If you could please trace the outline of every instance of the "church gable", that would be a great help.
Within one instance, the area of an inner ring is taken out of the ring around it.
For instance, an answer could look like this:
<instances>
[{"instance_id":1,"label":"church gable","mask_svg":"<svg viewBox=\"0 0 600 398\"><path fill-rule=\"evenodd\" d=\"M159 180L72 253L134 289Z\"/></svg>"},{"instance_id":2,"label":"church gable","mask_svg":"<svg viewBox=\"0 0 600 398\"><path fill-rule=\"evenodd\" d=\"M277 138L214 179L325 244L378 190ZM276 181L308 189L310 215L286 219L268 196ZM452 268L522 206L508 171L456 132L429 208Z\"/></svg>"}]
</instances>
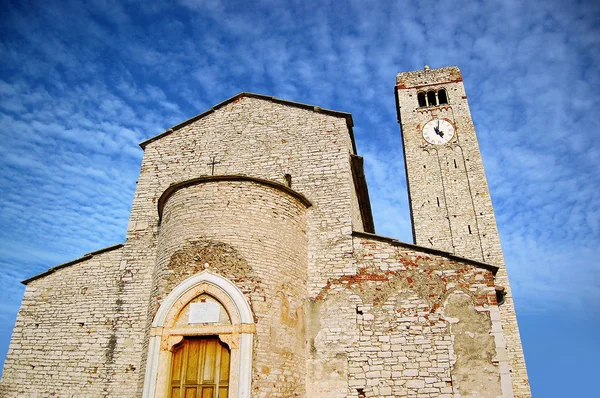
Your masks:
<instances>
[{"instance_id":1,"label":"church gable","mask_svg":"<svg viewBox=\"0 0 600 398\"><path fill-rule=\"evenodd\" d=\"M145 151L137 190L145 196L134 204L130 226L136 230L156 222L156 202L169 186L205 176L242 175L271 181L287 186L303 195L319 207L335 206L341 218L356 212L354 224L362 224L360 206L350 193L355 190L351 169L350 155L354 152L349 119L334 112L328 113L312 110L283 101L275 101L241 95L214 110L182 125L172 132L144 145Z\"/></svg>"},{"instance_id":2,"label":"church gable","mask_svg":"<svg viewBox=\"0 0 600 398\"><path fill-rule=\"evenodd\" d=\"M196 177L203 175L223 175L240 174L264 177L287 184L286 173L292 176L291 184L295 185L302 174L310 173L307 161L328 163L337 160L330 155L337 153L339 159L346 160L348 153L353 153L353 141L349 132L348 119L287 104L241 95L215 109L174 128L155 140L143 143L148 168L160 161L161 165L159 172L182 175L178 182L186 180L183 174L193 170Z\"/></svg>"},{"instance_id":3,"label":"church gable","mask_svg":"<svg viewBox=\"0 0 600 398\"><path fill-rule=\"evenodd\" d=\"M252 98L285 106L319 113L336 117L340 117L345 119L347 124L352 141L353 147L353 152L357 152L354 142L354 138L352 129L353 125L352 115L349 113L325 109L318 106L303 103L280 99L275 97L246 92L241 93L213 106L208 110L172 127L166 131L141 143L140 146L144 149L150 143L160 139L188 125L204 118L221 108L231 103L235 103L240 101L244 98Z\"/></svg>"}]
</instances>

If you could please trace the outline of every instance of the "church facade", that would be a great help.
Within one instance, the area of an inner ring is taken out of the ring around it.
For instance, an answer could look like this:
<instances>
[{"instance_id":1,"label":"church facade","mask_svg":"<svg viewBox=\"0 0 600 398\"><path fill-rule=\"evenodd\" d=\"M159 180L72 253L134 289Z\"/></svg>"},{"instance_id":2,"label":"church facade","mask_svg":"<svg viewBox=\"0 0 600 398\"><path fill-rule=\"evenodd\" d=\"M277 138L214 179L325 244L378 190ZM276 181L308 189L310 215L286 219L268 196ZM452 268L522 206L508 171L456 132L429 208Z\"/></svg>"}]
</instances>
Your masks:
<instances>
[{"instance_id":1,"label":"church facade","mask_svg":"<svg viewBox=\"0 0 600 398\"><path fill-rule=\"evenodd\" d=\"M13 334L0 385L1 397L330 397L530 397L530 392L513 304L489 192L460 72L456 67L399 73L395 89L397 109L402 132L415 245L375 234L361 157L356 152L351 114L249 93L241 93L141 144L144 154L125 242L87 255L24 281L26 289Z\"/></svg>"}]
</instances>

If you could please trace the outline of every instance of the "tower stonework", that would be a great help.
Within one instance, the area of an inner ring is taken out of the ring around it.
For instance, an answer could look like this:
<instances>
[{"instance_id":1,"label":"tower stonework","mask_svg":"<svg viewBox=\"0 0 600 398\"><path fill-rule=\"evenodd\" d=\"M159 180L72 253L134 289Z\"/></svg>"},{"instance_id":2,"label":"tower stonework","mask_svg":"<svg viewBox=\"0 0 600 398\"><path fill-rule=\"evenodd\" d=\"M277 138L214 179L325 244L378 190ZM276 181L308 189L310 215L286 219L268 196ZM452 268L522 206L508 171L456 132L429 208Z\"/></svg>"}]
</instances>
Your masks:
<instances>
[{"instance_id":1,"label":"tower stonework","mask_svg":"<svg viewBox=\"0 0 600 398\"><path fill-rule=\"evenodd\" d=\"M454 66L432 69L426 66L424 70L398 73L395 89L399 122L401 127L414 241L416 245L433 248L462 257L491 264L500 268L495 277L498 294L504 301L499 307L506 347L497 347L498 359L506 358L510 368L500 370L510 375L514 397L527 397L531 396L514 306L489 190L473 122L471 116L460 70Z\"/></svg>"}]
</instances>

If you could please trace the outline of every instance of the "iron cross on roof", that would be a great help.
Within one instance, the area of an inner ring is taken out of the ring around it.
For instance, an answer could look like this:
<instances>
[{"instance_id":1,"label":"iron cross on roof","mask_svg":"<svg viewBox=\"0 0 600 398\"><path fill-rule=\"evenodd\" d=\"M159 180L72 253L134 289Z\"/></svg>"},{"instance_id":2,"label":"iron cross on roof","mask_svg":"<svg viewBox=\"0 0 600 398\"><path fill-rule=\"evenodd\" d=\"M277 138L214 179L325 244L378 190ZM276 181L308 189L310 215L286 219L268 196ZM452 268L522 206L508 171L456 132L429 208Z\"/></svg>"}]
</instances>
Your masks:
<instances>
[{"instance_id":1,"label":"iron cross on roof","mask_svg":"<svg viewBox=\"0 0 600 398\"><path fill-rule=\"evenodd\" d=\"M222 163L220 162L214 161L216 160L216 156L213 156L209 159L211 159L211 162L206 165L212 166L212 175L214 176L215 165L218 164Z\"/></svg>"}]
</instances>

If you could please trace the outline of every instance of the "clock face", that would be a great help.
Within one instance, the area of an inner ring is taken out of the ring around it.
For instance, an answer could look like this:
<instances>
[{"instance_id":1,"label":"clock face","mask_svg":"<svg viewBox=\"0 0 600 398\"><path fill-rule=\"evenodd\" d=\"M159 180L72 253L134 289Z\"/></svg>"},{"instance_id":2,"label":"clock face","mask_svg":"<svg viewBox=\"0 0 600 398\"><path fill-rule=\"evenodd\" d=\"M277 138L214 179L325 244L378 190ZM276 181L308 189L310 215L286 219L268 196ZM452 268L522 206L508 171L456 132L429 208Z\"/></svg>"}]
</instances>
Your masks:
<instances>
[{"instance_id":1,"label":"clock face","mask_svg":"<svg viewBox=\"0 0 600 398\"><path fill-rule=\"evenodd\" d=\"M423 138L429 143L436 145L442 145L447 143L453 138L455 130L454 125L445 119L434 119L425 124L422 131L423 133Z\"/></svg>"}]
</instances>

